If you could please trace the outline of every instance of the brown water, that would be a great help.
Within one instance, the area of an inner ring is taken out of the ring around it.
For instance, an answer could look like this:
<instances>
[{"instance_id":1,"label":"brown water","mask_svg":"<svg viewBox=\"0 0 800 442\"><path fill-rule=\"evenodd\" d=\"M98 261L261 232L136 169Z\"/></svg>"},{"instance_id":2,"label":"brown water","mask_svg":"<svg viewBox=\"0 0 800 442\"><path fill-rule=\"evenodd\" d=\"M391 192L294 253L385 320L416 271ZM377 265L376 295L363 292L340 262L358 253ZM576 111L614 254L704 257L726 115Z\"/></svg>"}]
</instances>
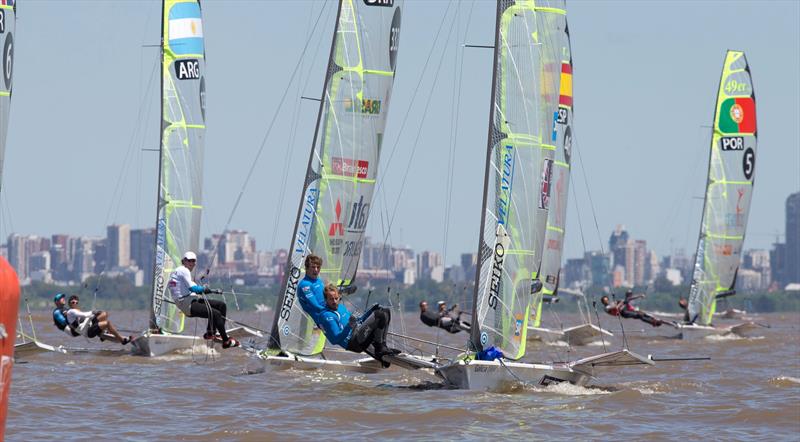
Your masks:
<instances>
[{"instance_id":1,"label":"brown water","mask_svg":"<svg viewBox=\"0 0 800 442\"><path fill-rule=\"evenodd\" d=\"M651 368L608 369L587 388L563 385L545 387L523 386L499 394L445 389L432 374L392 369L376 374L345 374L293 371L271 371L236 349L213 355L197 353L156 358L117 356L40 354L19 362L14 369L6 436L11 441L105 438L132 440L254 440L307 438L486 439L637 439L798 440L800 436L800 314L776 314L759 316L758 321L772 325L761 338L713 338L695 342L659 338L636 322L625 322L628 342L634 351L659 357L710 356L711 361L663 362ZM78 338L70 339L54 328L47 312L33 316L41 341L77 347L119 347ZM533 360L566 360L603 351L601 344L580 349L532 344L528 352ZM464 336L440 334L420 324L414 315L407 315L395 326L405 325L408 333L463 347ZM146 316L143 312L115 312L112 316L122 328L140 329ZM270 320L253 313L235 317L265 329ZM618 349L622 343L618 333L607 346ZM606 328L619 330L619 323L603 320ZM561 316L565 325L575 318Z\"/></svg>"}]
</instances>

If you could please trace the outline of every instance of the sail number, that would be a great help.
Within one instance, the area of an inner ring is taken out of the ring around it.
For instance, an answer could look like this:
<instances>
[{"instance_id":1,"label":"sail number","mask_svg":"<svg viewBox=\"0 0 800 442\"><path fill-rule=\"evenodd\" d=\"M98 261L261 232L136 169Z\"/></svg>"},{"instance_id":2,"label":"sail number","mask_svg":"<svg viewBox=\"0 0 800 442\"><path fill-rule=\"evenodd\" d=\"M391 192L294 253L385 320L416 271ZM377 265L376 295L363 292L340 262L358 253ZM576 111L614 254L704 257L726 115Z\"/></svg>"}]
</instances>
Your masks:
<instances>
[{"instance_id":1,"label":"sail number","mask_svg":"<svg viewBox=\"0 0 800 442\"><path fill-rule=\"evenodd\" d=\"M399 39L401 20L400 8L399 7L395 9L391 23L389 41L389 60L392 71L395 71L397 53L399 48Z\"/></svg>"},{"instance_id":2,"label":"sail number","mask_svg":"<svg viewBox=\"0 0 800 442\"><path fill-rule=\"evenodd\" d=\"M755 154L753 148L749 148L744 152L743 161L743 172L746 179L750 180L753 176L755 164Z\"/></svg>"}]
</instances>

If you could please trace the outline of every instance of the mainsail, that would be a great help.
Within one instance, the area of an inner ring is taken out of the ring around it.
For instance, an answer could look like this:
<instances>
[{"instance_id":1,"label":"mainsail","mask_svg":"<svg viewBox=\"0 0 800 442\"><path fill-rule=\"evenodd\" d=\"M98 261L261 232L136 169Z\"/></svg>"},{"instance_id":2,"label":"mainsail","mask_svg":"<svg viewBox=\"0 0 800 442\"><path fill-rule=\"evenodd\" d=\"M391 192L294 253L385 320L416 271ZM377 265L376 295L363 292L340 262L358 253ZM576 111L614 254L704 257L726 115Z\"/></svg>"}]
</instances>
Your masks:
<instances>
[{"instance_id":1,"label":"mainsail","mask_svg":"<svg viewBox=\"0 0 800 442\"><path fill-rule=\"evenodd\" d=\"M753 188L757 137L755 96L749 67L744 53L740 51L728 51L724 63L716 104L704 206L689 300L689 314L693 321L706 325L710 324L715 310L717 297L732 294L741 257L741 250L744 239Z\"/></svg>"},{"instance_id":2,"label":"mainsail","mask_svg":"<svg viewBox=\"0 0 800 442\"><path fill-rule=\"evenodd\" d=\"M10 111L10 102L12 91L12 84L14 49L15 15L15 2L9 0L0 2L0 42L3 48L1 65L2 69L2 81L0 81L0 190L2 187L2 174L4 162L4 156L7 136Z\"/></svg>"},{"instance_id":3,"label":"mainsail","mask_svg":"<svg viewBox=\"0 0 800 442\"><path fill-rule=\"evenodd\" d=\"M345 288L353 286L378 173L378 164L396 63L401 19L400 0L340 0L339 7L313 142L291 245L284 282L278 301L270 346L306 355L320 353L325 343L324 337L296 301L296 288L301 277L305 256L314 253L324 260L320 277Z\"/></svg>"},{"instance_id":4,"label":"mainsail","mask_svg":"<svg viewBox=\"0 0 800 442\"><path fill-rule=\"evenodd\" d=\"M509 359L524 357L528 317L533 295L542 290L539 278L548 213L551 208L551 187L553 176L555 146L552 140L553 116L558 107L562 45L550 43L560 29L566 29L564 1L547 2L500 0L497 6L494 67L482 214L474 302L471 344L477 351L493 346L501 350Z\"/></svg>"},{"instance_id":5,"label":"mainsail","mask_svg":"<svg viewBox=\"0 0 800 442\"><path fill-rule=\"evenodd\" d=\"M553 117L553 128L551 140L556 146L553 168L551 204L546 229L541 270L543 290L534 294L532 304L534 309L531 319L535 328L541 326L542 296L556 296L560 279L561 262L566 221L572 147L572 123L573 105L572 82L572 60L568 26L565 18L564 27L556 30L561 33L561 38L554 41L561 44L561 54L558 108Z\"/></svg>"},{"instance_id":6,"label":"mainsail","mask_svg":"<svg viewBox=\"0 0 800 442\"><path fill-rule=\"evenodd\" d=\"M183 330L183 315L173 304L166 302L166 285L169 275L180 262L182 254L188 250L198 250L201 216L202 172L205 128L205 56L201 8L198 0L165 0L162 5L162 86L161 139L156 232L155 269L153 287L151 327L178 334Z\"/></svg>"}]
</instances>

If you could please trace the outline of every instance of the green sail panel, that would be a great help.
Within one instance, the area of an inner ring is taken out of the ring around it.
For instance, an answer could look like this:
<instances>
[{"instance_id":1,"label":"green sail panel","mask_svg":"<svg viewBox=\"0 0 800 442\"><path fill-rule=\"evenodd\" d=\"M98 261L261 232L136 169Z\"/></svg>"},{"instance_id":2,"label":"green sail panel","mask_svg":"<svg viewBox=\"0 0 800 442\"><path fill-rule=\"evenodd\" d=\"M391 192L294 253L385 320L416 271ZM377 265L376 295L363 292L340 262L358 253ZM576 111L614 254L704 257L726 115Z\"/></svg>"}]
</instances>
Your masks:
<instances>
[{"instance_id":1,"label":"green sail panel","mask_svg":"<svg viewBox=\"0 0 800 442\"><path fill-rule=\"evenodd\" d=\"M565 17L563 27L556 29L561 38L554 37L551 41L561 44L561 61L560 68L558 109L553 115L553 130L550 138L556 145L554 162L549 215L546 229L541 270L542 291L533 294L531 318L532 326L537 327L541 326L542 296L556 296L559 284L565 229L571 166L573 98L572 85L572 61L568 28Z\"/></svg>"},{"instance_id":2,"label":"green sail panel","mask_svg":"<svg viewBox=\"0 0 800 442\"><path fill-rule=\"evenodd\" d=\"M198 249L202 206L202 176L205 130L205 55L201 8L198 0L164 0L163 5L162 48L162 116L158 205L157 210L155 273L153 286L152 317L151 326L167 332L178 333L184 329L184 315L172 304L165 299L169 275L177 267L184 252Z\"/></svg>"},{"instance_id":3,"label":"green sail panel","mask_svg":"<svg viewBox=\"0 0 800 442\"><path fill-rule=\"evenodd\" d=\"M296 287L303 275L305 257L314 253L324 260L320 277L343 288L353 287L378 174L378 166L396 65L401 19L401 0L341 0L339 8L317 126L290 250L291 255L272 330L271 346L295 353L310 355L321 352L325 342L324 336L296 301Z\"/></svg>"},{"instance_id":4,"label":"green sail panel","mask_svg":"<svg viewBox=\"0 0 800 442\"><path fill-rule=\"evenodd\" d=\"M703 213L689 298L689 315L696 322L703 325L710 325L714 314L718 295L732 293L735 289L736 276L740 262L753 189L757 140L755 95L749 66L744 53L739 51L727 51L717 96Z\"/></svg>"},{"instance_id":5,"label":"green sail panel","mask_svg":"<svg viewBox=\"0 0 800 442\"><path fill-rule=\"evenodd\" d=\"M0 63L0 67L2 67L2 81L0 81L0 189L2 189L2 178L5 152L10 112L10 104L12 89L12 85L14 54L15 14L16 2L3 2L0 6L0 41L3 51Z\"/></svg>"},{"instance_id":6,"label":"green sail panel","mask_svg":"<svg viewBox=\"0 0 800 442\"><path fill-rule=\"evenodd\" d=\"M527 324L533 293L540 291L539 276L546 225L551 204L555 146L551 139L554 113L558 108L561 45L546 44L559 26L564 27L565 12L563 2L498 1L493 86L484 193L483 216L481 227L473 314L472 345L479 350L494 346L514 360L524 356Z\"/></svg>"}]
</instances>

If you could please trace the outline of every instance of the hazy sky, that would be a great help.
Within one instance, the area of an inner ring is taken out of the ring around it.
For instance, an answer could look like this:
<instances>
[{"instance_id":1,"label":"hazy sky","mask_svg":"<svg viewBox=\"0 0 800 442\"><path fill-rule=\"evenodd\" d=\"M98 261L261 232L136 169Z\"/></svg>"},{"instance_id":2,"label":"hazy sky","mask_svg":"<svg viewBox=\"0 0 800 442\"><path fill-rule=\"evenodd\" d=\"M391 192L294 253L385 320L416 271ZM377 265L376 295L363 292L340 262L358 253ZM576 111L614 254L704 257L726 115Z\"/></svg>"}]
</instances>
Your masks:
<instances>
[{"instance_id":1,"label":"hazy sky","mask_svg":"<svg viewBox=\"0 0 800 442\"><path fill-rule=\"evenodd\" d=\"M567 2L574 60L575 134L579 155L573 155L573 195L567 216L566 257L576 257L585 251L607 246L607 238L616 224L623 223L634 238L643 239L661 255L682 247L692 254L698 233L716 91L726 49L744 50L751 65L757 101L759 134L755 187L745 248L767 248L784 229L785 198L800 187L800 4L793 1ZM14 88L4 176L0 233L105 235L105 226L114 222L149 228L155 221L157 153L141 150L158 148L158 45L160 32L160 2L137 0L18 0ZM203 1L207 62L207 125L203 236L223 230L251 164L256 169L229 227L248 230L258 238L258 249L288 247L316 119L317 102L299 99L300 95L319 97L335 14L335 1ZM494 2L405 1L396 78L381 164L382 184L371 213L369 234L382 241L395 209L389 242L422 250L446 251L448 263L477 248L487 131L492 54L490 49L463 49L463 44L493 45ZM275 112L278 116L257 163L256 156ZM295 78L290 77L308 40L308 48ZM453 198L448 222L445 215L446 199ZM452 171L452 192L448 192L448 171ZM287 100L278 106L288 87Z\"/></svg>"}]
</instances>

